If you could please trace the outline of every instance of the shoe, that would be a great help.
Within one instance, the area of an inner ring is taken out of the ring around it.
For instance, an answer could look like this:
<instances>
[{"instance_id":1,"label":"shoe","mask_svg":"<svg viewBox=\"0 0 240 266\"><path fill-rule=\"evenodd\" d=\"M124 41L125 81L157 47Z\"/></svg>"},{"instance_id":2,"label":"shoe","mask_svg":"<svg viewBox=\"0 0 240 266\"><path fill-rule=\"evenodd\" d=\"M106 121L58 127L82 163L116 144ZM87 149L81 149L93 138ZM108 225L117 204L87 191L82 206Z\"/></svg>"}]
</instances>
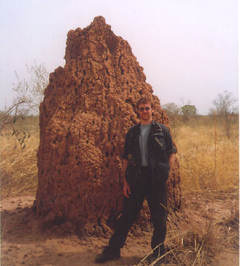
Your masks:
<instances>
[{"instance_id":1,"label":"shoe","mask_svg":"<svg viewBox=\"0 0 240 266\"><path fill-rule=\"evenodd\" d=\"M163 258L159 259L161 257L157 257L153 255L150 255L148 258L148 264L152 266L158 266L162 265L163 261Z\"/></svg>"},{"instance_id":2,"label":"shoe","mask_svg":"<svg viewBox=\"0 0 240 266\"><path fill-rule=\"evenodd\" d=\"M116 260L120 258L120 249L113 249L108 246L103 250L103 252L101 254L97 255L95 259L95 263L102 263L112 260Z\"/></svg>"},{"instance_id":3,"label":"shoe","mask_svg":"<svg viewBox=\"0 0 240 266\"><path fill-rule=\"evenodd\" d=\"M165 247L163 242L160 246L153 251L153 256L157 257L165 255Z\"/></svg>"},{"instance_id":4,"label":"shoe","mask_svg":"<svg viewBox=\"0 0 240 266\"><path fill-rule=\"evenodd\" d=\"M165 255L165 249L164 244L161 244L160 247L154 250L153 254L152 254L148 257L148 261L149 265L154 266L152 265L157 266L162 265L162 263L164 263L166 258L165 258L164 253ZM164 257L162 257L163 255ZM163 258L160 258L161 257Z\"/></svg>"}]
</instances>

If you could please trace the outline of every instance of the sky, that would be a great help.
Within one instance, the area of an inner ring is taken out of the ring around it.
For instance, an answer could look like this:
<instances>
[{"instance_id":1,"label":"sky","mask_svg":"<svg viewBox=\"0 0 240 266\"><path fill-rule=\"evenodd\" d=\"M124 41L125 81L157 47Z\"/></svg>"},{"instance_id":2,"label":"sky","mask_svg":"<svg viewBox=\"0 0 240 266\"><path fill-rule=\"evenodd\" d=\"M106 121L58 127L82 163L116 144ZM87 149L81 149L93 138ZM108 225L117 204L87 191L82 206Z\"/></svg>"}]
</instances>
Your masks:
<instances>
[{"instance_id":1,"label":"sky","mask_svg":"<svg viewBox=\"0 0 240 266\"><path fill-rule=\"evenodd\" d=\"M232 93L233 98L239 99L239 81L238 29L239 25L238 16L238 0L232 0L83 0L0 0L0 111L11 104L14 97L13 84L17 82L15 70L21 80L27 79L26 64L30 66L34 64L34 60L38 64L44 63L49 73L53 72L58 66L64 66L65 62L64 58L68 30L87 27L96 16L102 15L115 34L128 41L139 63L143 68L149 84L153 87L154 93L160 100L161 105L173 102L179 106L187 104L195 105L199 114L207 114L212 105L213 100L226 90Z\"/></svg>"}]
</instances>

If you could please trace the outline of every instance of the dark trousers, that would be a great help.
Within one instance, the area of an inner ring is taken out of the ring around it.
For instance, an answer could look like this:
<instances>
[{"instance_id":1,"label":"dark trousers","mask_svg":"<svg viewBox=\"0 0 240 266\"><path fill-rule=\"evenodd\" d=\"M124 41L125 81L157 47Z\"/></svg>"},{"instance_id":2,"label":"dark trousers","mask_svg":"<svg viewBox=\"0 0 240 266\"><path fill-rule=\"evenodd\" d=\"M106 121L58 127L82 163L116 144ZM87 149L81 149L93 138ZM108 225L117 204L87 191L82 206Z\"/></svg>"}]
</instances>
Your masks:
<instances>
[{"instance_id":1,"label":"dark trousers","mask_svg":"<svg viewBox=\"0 0 240 266\"><path fill-rule=\"evenodd\" d=\"M109 246L114 249L119 249L123 247L129 231L131 227L136 220L142 207L145 196L150 210L151 215L151 219L153 224L154 229L151 244L152 249L164 242L166 234L167 202L166 181L156 181L152 180L152 176L150 171L148 168L144 168L141 178L137 183L130 187L131 193L129 198L124 197L123 202L123 209L121 215L117 221L116 225L116 229L109 242ZM154 255L158 256L160 249L162 254L164 247L161 248L157 248L154 253Z\"/></svg>"}]
</instances>

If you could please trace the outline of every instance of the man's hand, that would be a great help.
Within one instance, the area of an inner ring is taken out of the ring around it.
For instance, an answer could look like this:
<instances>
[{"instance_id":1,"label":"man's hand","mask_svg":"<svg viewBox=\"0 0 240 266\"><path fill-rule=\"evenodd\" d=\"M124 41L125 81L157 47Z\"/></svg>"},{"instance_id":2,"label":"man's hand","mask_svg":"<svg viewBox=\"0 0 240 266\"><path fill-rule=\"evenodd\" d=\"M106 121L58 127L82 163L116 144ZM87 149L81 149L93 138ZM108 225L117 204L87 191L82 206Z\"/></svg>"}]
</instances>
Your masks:
<instances>
[{"instance_id":1,"label":"man's hand","mask_svg":"<svg viewBox=\"0 0 240 266\"><path fill-rule=\"evenodd\" d=\"M124 177L123 193L124 196L128 198L129 198L131 193L129 184L127 182Z\"/></svg>"},{"instance_id":2,"label":"man's hand","mask_svg":"<svg viewBox=\"0 0 240 266\"><path fill-rule=\"evenodd\" d=\"M123 159L123 176L124 174L123 183L123 195L128 198L129 198L130 194L131 194L130 189L130 187L128 183L125 178L125 172L127 167L129 163L127 159Z\"/></svg>"}]
</instances>

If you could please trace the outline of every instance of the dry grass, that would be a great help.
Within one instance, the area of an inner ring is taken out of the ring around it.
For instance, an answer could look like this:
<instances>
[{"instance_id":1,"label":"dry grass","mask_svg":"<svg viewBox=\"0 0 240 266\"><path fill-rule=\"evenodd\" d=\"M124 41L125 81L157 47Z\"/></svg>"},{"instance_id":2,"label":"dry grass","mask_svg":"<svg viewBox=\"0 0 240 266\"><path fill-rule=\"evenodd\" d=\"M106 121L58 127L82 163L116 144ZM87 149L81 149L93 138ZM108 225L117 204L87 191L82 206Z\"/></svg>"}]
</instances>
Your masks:
<instances>
[{"instance_id":1,"label":"dry grass","mask_svg":"<svg viewBox=\"0 0 240 266\"><path fill-rule=\"evenodd\" d=\"M201 191L204 189L212 189L220 191L226 191L232 188L238 187L239 175L239 154L238 123L236 122L232 130L232 135L231 139L226 138L224 126L220 123L215 125L214 120L208 117L204 117L186 124L179 123L172 126L172 132L177 143L178 149L178 157L180 162L182 181L182 187L184 190ZM1 136L1 160L0 164L1 170L1 178L2 194L7 195L13 195L30 192L34 194L37 186L37 159L36 155L39 143L38 117L29 117L15 125L20 135L12 134L13 130L5 130ZM30 133L30 138L26 137L21 144L21 138L24 132Z\"/></svg>"},{"instance_id":2,"label":"dry grass","mask_svg":"<svg viewBox=\"0 0 240 266\"><path fill-rule=\"evenodd\" d=\"M174 212L169 209L168 224L168 231L166 241L166 253L159 259L163 259L168 265L177 265L192 266L196 265L201 266L211 265L215 261L216 255L224 253L230 253L237 257L239 253L239 206L236 200L236 205L231 214L227 213L222 213L220 217L218 217L219 210L223 210L225 204L224 200L220 201L222 197L225 198L225 196L217 193L213 196L208 193L189 193L184 196L184 202L182 210ZM210 209L206 210L206 206L211 200L221 202L217 209ZM151 250L136 266L143 266L148 265L147 258L152 252ZM153 263L149 265L153 266L157 262L157 260ZM232 199L233 195L228 196L228 199ZM197 195L195 200L193 195ZM237 193L235 190L235 196Z\"/></svg>"},{"instance_id":3,"label":"dry grass","mask_svg":"<svg viewBox=\"0 0 240 266\"><path fill-rule=\"evenodd\" d=\"M216 126L212 125L204 126L206 125L201 125L193 127L188 125L185 125L178 129L178 156L180 163L182 182L182 188L200 191L204 189L210 189L226 191L227 190L238 187L239 175L239 150L238 129L238 125L234 126L232 139L228 139L225 134L223 127L220 125Z\"/></svg>"},{"instance_id":4,"label":"dry grass","mask_svg":"<svg viewBox=\"0 0 240 266\"><path fill-rule=\"evenodd\" d=\"M179 125L173 129L174 137L178 146L178 157L180 162L183 192L191 191L195 191L199 194L207 189L218 194L237 188L239 180L239 152L238 123L234 126L231 139L226 138L222 124L206 123L202 120L201 123ZM39 143L39 135L37 118L34 120L23 121L22 124L17 125L20 133L12 135L12 130L5 130L1 136L1 160L0 164L1 172L1 179L2 197L27 194L35 194L37 186L37 151ZM216 243L222 243L225 239L216 235L216 227L221 221L215 221L210 217L206 217L205 224L200 227L195 224L184 213L180 213L170 215L170 220L168 224L168 257L174 264L183 265L208 265L219 247ZM228 241L235 242L238 236L239 218L239 208L237 204L232 216L223 225L228 235L231 228L233 228L232 239L228 237ZM186 224L185 231L179 229L179 221ZM26 137L21 144L21 140L24 136L24 132L30 133L30 138ZM197 199L196 204L201 201Z\"/></svg>"},{"instance_id":5,"label":"dry grass","mask_svg":"<svg viewBox=\"0 0 240 266\"><path fill-rule=\"evenodd\" d=\"M14 130L9 128L4 130L1 134L1 160L0 164L1 174L1 190L2 198L9 196L22 195L26 193L31 194L35 194L37 186L37 151L39 143L39 136L38 127L36 121L29 118L29 121L24 121L25 125L22 122L15 126L15 130L18 134L14 133L13 135Z\"/></svg>"}]
</instances>

